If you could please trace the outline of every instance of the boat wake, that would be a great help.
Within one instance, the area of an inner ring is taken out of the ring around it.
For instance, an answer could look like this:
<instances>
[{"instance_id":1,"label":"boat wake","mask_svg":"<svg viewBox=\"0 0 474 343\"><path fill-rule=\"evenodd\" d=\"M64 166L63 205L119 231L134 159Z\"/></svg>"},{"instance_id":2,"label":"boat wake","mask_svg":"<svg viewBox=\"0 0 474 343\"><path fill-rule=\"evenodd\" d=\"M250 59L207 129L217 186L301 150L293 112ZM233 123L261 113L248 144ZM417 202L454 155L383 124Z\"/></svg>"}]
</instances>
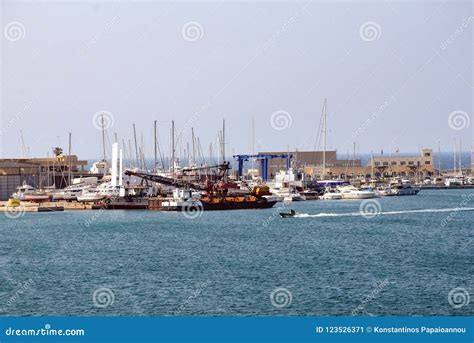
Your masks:
<instances>
[{"instance_id":1,"label":"boat wake","mask_svg":"<svg viewBox=\"0 0 474 343\"><path fill-rule=\"evenodd\" d=\"M436 209L427 209L411 210L393 211L374 213L370 215L376 216L381 215L396 215L400 214L421 213L432 213L449 212L470 211L474 211L474 207L465 208L458 208ZM366 216L368 213L360 212L355 212L353 213L326 213L312 214L302 213L294 215L294 218L307 218L328 217L339 217L362 216Z\"/></svg>"}]
</instances>

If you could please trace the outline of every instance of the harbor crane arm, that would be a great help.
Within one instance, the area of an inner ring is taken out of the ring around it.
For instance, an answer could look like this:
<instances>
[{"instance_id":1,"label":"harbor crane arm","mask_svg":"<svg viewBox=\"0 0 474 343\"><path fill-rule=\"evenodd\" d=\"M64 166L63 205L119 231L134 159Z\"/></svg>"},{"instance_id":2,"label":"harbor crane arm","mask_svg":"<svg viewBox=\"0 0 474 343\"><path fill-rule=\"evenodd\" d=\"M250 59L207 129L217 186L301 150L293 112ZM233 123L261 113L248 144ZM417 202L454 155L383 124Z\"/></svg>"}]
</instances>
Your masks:
<instances>
[{"instance_id":1,"label":"harbor crane arm","mask_svg":"<svg viewBox=\"0 0 474 343\"><path fill-rule=\"evenodd\" d=\"M129 169L124 171L124 175L139 177L146 180L166 185L185 188L186 187L192 188L198 190L206 190L207 186L185 181L163 176L150 173L131 170Z\"/></svg>"}]
</instances>

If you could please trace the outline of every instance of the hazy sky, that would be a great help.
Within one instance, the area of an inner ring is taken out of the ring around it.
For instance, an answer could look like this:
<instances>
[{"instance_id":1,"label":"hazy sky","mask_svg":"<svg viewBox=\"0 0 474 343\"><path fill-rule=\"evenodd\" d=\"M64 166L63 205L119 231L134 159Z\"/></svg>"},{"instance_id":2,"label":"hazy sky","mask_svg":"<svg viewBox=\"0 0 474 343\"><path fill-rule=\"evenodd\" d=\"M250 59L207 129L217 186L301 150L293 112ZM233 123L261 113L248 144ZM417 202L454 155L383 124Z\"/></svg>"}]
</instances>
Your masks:
<instances>
[{"instance_id":1,"label":"hazy sky","mask_svg":"<svg viewBox=\"0 0 474 343\"><path fill-rule=\"evenodd\" d=\"M436 148L439 140L444 150L453 149L453 140L461 138L466 151L473 142L473 33L474 21L471 1L353 1L343 2L321 1L157 2L44 1L40 2L1 0L1 157L17 157L21 155L20 128L32 156L45 156L52 146L67 148L67 133L72 132L74 152L85 158L100 156L100 131L94 127L94 114L106 110L106 119L113 118L108 134L110 141L116 131L120 140L132 138L132 123L136 124L140 142L143 133L146 155L152 156L153 120L159 120L161 147L168 152L170 119L175 119L177 131L183 131L182 148L190 139L190 128L194 127L206 152L211 141L216 142L223 117L227 123L227 153L250 153L252 144L251 123L255 117L255 150L314 149L324 97L328 99L328 146L345 155L355 140L361 152L380 151L416 151L419 146Z\"/></svg>"}]
</instances>

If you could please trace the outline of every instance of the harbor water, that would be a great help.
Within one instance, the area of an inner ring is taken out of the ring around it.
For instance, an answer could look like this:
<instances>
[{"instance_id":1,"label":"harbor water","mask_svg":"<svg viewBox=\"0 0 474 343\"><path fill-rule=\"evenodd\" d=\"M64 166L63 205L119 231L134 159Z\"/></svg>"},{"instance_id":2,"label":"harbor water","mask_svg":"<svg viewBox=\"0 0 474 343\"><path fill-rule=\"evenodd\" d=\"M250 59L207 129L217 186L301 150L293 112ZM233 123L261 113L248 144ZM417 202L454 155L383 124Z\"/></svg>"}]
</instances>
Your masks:
<instances>
[{"instance_id":1,"label":"harbor water","mask_svg":"<svg viewBox=\"0 0 474 343\"><path fill-rule=\"evenodd\" d=\"M450 304L449 291L461 287L472 293L474 282L474 210L474 194L468 190L421 191L417 196L379 198L370 204L377 211L374 216L360 215L362 200L310 201L276 205L273 209L205 212L191 219L181 213L146 211L69 211L53 213L26 213L16 220L0 215L0 315L230 315L375 315L474 315L473 303L458 307ZM284 220L277 214L292 209L304 215Z\"/></svg>"}]
</instances>

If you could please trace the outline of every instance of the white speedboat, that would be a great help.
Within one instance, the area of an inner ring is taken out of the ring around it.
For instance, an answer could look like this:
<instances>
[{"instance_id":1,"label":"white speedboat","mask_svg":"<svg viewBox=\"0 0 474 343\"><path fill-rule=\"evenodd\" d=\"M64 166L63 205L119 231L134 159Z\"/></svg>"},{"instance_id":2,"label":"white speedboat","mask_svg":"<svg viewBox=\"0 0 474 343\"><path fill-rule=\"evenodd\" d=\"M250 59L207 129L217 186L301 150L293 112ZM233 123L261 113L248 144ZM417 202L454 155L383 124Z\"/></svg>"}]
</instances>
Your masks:
<instances>
[{"instance_id":1,"label":"white speedboat","mask_svg":"<svg viewBox=\"0 0 474 343\"><path fill-rule=\"evenodd\" d=\"M325 200L338 200L342 199L342 195L336 190L332 188L328 187L329 188L326 188L325 192L321 197L320 199Z\"/></svg>"},{"instance_id":2,"label":"white speedboat","mask_svg":"<svg viewBox=\"0 0 474 343\"><path fill-rule=\"evenodd\" d=\"M343 186L338 188L339 192L340 192L343 199L367 199L376 197L376 195L374 191L367 189L369 190L360 190L355 187L351 185L347 185L349 186Z\"/></svg>"}]
</instances>

